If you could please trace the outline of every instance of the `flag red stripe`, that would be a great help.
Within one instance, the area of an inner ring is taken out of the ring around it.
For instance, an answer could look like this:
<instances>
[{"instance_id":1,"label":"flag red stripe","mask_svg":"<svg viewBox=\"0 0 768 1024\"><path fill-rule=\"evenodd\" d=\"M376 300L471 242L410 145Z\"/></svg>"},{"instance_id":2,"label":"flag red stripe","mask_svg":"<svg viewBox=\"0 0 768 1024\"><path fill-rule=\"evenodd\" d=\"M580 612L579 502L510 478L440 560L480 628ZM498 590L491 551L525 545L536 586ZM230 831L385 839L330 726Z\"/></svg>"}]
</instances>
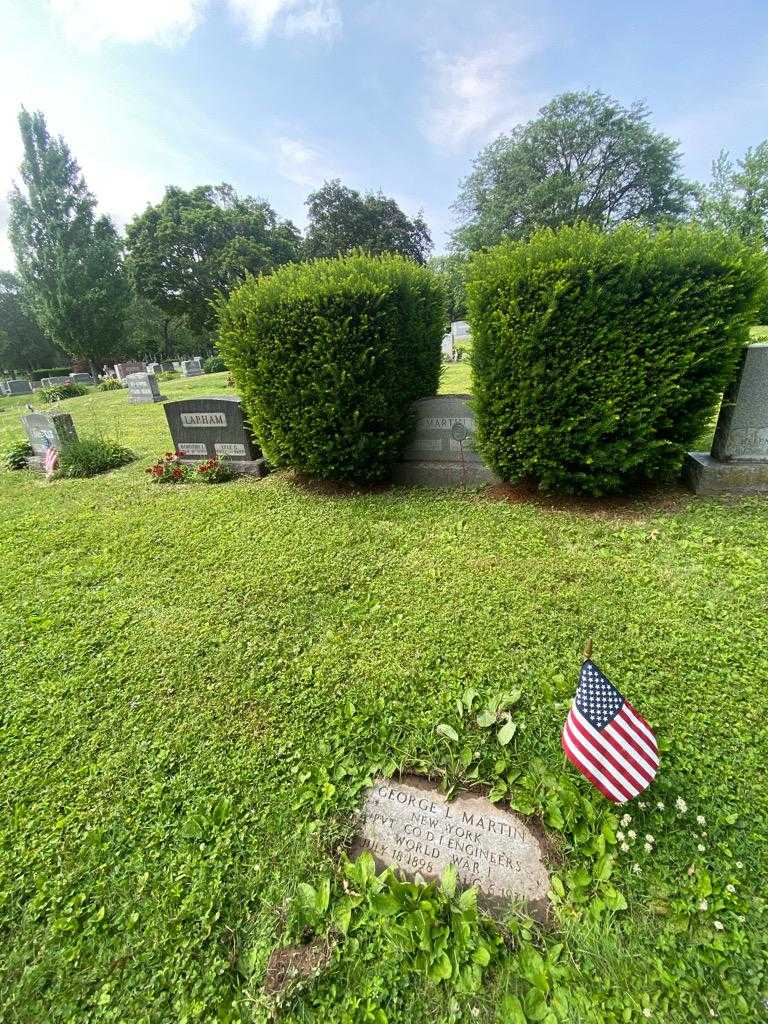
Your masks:
<instances>
[{"instance_id":1,"label":"flag red stripe","mask_svg":"<svg viewBox=\"0 0 768 1024\"><path fill-rule=\"evenodd\" d=\"M611 801L617 803L623 802L611 793L591 772L583 763L574 756L566 743L565 728L561 737L561 742L566 756L571 763L607 798Z\"/></svg>"},{"instance_id":2,"label":"flag red stripe","mask_svg":"<svg viewBox=\"0 0 768 1024\"><path fill-rule=\"evenodd\" d=\"M644 730L647 734L647 739L652 745L654 749L658 749L656 738L651 727L645 718L632 706L630 702L625 699L625 704L629 711L644 728Z\"/></svg>"},{"instance_id":3,"label":"flag red stripe","mask_svg":"<svg viewBox=\"0 0 768 1024\"><path fill-rule=\"evenodd\" d=\"M619 715L610 723L605 727L604 734L608 735L615 739L613 732L618 737L618 741L622 746L631 748L637 757L647 764L654 776L658 766L643 749L621 720Z\"/></svg>"},{"instance_id":4,"label":"flag red stripe","mask_svg":"<svg viewBox=\"0 0 768 1024\"><path fill-rule=\"evenodd\" d=\"M575 715L571 713L568 720L569 733L575 740L592 766L601 772L625 799L631 799L646 787L640 784L633 783L613 760L608 758L602 759L602 752L595 747L588 732L580 727Z\"/></svg>"},{"instance_id":5,"label":"flag red stripe","mask_svg":"<svg viewBox=\"0 0 768 1024\"><path fill-rule=\"evenodd\" d=\"M639 762L632 752L625 744L617 742L617 739L606 730L599 732L587 723L588 728L595 733L595 742L608 746L617 757L622 758L634 769L634 774L623 765L623 770L632 778L641 790L646 788L654 778L655 774L645 762ZM583 725L582 717L576 708L579 722Z\"/></svg>"},{"instance_id":6,"label":"flag red stripe","mask_svg":"<svg viewBox=\"0 0 768 1024\"><path fill-rule=\"evenodd\" d=\"M643 791L654 778L646 771L642 771L634 763L632 758L627 757L625 751L621 749L611 741L607 742L601 733L592 726L576 709L572 709L571 716L572 726L577 726L579 734L584 734L626 782L626 787L632 790L630 796L634 796Z\"/></svg>"},{"instance_id":7,"label":"flag red stripe","mask_svg":"<svg viewBox=\"0 0 768 1024\"><path fill-rule=\"evenodd\" d=\"M646 760L649 760L657 769L659 764L659 757L657 749L646 740L636 721L626 707L622 709L615 719L621 726L627 732L646 755Z\"/></svg>"},{"instance_id":8,"label":"flag red stripe","mask_svg":"<svg viewBox=\"0 0 768 1024\"><path fill-rule=\"evenodd\" d=\"M590 752L580 736L573 730L574 717L569 713L564 729L564 734L568 742L568 746L578 759L577 765L583 770L589 768L591 782L595 776L601 778L608 789L613 791L616 802L623 802L634 795L634 791L629 790L623 780L617 779L608 765L603 764Z\"/></svg>"}]
</instances>

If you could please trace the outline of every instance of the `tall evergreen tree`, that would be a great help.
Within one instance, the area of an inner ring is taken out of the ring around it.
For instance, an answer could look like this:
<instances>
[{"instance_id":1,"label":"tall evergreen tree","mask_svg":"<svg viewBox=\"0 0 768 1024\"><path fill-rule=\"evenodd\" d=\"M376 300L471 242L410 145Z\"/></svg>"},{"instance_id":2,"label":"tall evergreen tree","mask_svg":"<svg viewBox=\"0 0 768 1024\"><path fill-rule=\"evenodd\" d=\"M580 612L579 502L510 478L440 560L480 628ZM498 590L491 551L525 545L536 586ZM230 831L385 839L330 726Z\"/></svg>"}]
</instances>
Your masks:
<instances>
[{"instance_id":1,"label":"tall evergreen tree","mask_svg":"<svg viewBox=\"0 0 768 1024\"><path fill-rule=\"evenodd\" d=\"M96 199L87 187L79 167L63 139L50 136L42 113L21 110L19 120L25 154L20 170L23 189L15 185L10 195L9 235L31 311L42 331L73 358L88 360L93 368L121 349L129 290L121 259L121 242L108 217L96 215Z\"/></svg>"}]
</instances>

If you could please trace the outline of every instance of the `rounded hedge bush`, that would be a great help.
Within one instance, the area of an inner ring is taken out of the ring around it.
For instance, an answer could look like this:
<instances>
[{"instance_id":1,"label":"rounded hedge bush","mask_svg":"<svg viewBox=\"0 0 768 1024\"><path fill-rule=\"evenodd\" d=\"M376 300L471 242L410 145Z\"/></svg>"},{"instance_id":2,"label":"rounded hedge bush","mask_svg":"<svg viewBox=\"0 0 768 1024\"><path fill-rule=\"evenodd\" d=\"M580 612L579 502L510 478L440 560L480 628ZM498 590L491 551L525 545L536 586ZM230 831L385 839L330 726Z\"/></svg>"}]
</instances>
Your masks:
<instances>
[{"instance_id":1,"label":"rounded hedge bush","mask_svg":"<svg viewBox=\"0 0 768 1024\"><path fill-rule=\"evenodd\" d=\"M374 256L355 254L345 257L284 266L268 276L249 279L220 305L220 352L233 373L255 433L269 461L318 478L341 481L372 482L386 479L413 432L412 401L435 394L439 383L444 315L442 289L431 271L396 255Z\"/></svg>"},{"instance_id":2,"label":"rounded hedge bush","mask_svg":"<svg viewBox=\"0 0 768 1024\"><path fill-rule=\"evenodd\" d=\"M473 345L473 366L478 449L503 481L534 478L542 489L598 495L623 489L642 480L669 477L679 469L683 453L701 434L736 366L765 287L766 259L734 238L688 225L656 231L625 224L610 234L582 225L538 232L527 243L510 243L474 256L468 289Z\"/></svg>"},{"instance_id":3,"label":"rounded hedge bush","mask_svg":"<svg viewBox=\"0 0 768 1024\"><path fill-rule=\"evenodd\" d=\"M215 354L208 357L203 361L202 367L204 373L209 374L221 372L226 372L228 368L223 357L219 354Z\"/></svg>"}]
</instances>

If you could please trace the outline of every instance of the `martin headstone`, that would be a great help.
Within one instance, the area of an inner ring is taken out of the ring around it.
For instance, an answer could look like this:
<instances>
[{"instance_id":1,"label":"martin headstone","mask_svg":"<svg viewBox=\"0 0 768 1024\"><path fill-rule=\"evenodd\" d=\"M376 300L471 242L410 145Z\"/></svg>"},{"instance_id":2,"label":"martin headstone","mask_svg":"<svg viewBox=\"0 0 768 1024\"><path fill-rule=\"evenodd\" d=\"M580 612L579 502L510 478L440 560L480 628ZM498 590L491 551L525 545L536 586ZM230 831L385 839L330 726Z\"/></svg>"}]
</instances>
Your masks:
<instances>
[{"instance_id":1,"label":"martin headstone","mask_svg":"<svg viewBox=\"0 0 768 1024\"><path fill-rule=\"evenodd\" d=\"M688 452L683 469L684 479L697 494L712 495L727 493L741 495L768 493L768 343L746 346L736 378L724 394L710 455L704 452Z\"/></svg>"},{"instance_id":2,"label":"martin headstone","mask_svg":"<svg viewBox=\"0 0 768 1024\"><path fill-rule=\"evenodd\" d=\"M6 393L9 395L17 395L28 394L32 392L32 386L29 380L15 379L5 381L6 389Z\"/></svg>"},{"instance_id":3,"label":"martin headstone","mask_svg":"<svg viewBox=\"0 0 768 1024\"><path fill-rule=\"evenodd\" d=\"M159 387L155 376L146 372L127 375L124 380L129 392L129 403L134 404L146 404L162 402L166 401L166 396L160 394Z\"/></svg>"},{"instance_id":4,"label":"martin headstone","mask_svg":"<svg viewBox=\"0 0 768 1024\"><path fill-rule=\"evenodd\" d=\"M218 457L223 459L238 472L261 476L266 474L266 463L245 418L240 399L236 396L218 396L167 402L164 407L175 450L183 453L183 462L199 462Z\"/></svg>"},{"instance_id":5,"label":"martin headstone","mask_svg":"<svg viewBox=\"0 0 768 1024\"><path fill-rule=\"evenodd\" d=\"M194 359L190 360L184 360L181 364L181 368L183 376L188 377L202 375L202 366Z\"/></svg>"},{"instance_id":6,"label":"martin headstone","mask_svg":"<svg viewBox=\"0 0 768 1024\"><path fill-rule=\"evenodd\" d=\"M146 363L139 361L127 361L113 365L117 377L123 384L124 378L131 374L145 372L146 370Z\"/></svg>"},{"instance_id":7,"label":"martin headstone","mask_svg":"<svg viewBox=\"0 0 768 1024\"><path fill-rule=\"evenodd\" d=\"M470 395L445 395L418 400L413 407L417 419L415 433L403 456L402 462L395 467L393 478L396 483L415 484L431 487L447 487L458 486L473 487L498 481L474 449L475 419L468 403Z\"/></svg>"},{"instance_id":8,"label":"martin headstone","mask_svg":"<svg viewBox=\"0 0 768 1024\"><path fill-rule=\"evenodd\" d=\"M449 863L455 865L460 887L477 887L479 900L489 911L502 913L511 903L522 903L538 921L545 921L548 913L549 876L545 862L548 846L546 837L538 823L492 804L487 798L468 792L462 793L450 803L428 780L415 776L407 776L398 782L378 778L365 793L358 837L353 847L354 855L368 849L381 869L390 865L412 880L417 874L427 881L438 880Z\"/></svg>"},{"instance_id":9,"label":"martin headstone","mask_svg":"<svg viewBox=\"0 0 768 1024\"><path fill-rule=\"evenodd\" d=\"M42 470L44 456L49 447L53 447L60 451L68 441L77 441L77 435L71 415L67 413L54 413L50 414L34 412L22 416L22 425L35 455L27 459L30 467Z\"/></svg>"}]
</instances>

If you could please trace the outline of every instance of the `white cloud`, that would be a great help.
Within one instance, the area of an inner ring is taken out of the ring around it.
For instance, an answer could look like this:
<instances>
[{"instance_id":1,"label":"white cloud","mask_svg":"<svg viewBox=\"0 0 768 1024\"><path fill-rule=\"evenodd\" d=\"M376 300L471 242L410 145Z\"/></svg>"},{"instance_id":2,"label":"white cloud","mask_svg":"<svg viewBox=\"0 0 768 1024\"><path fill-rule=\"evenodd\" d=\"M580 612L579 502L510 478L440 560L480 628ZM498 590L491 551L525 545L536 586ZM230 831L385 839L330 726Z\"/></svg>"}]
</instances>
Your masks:
<instances>
[{"instance_id":1,"label":"white cloud","mask_svg":"<svg viewBox=\"0 0 768 1024\"><path fill-rule=\"evenodd\" d=\"M475 138L486 138L520 121L531 117L540 104L540 98L524 91L516 80L516 71L539 48L536 39L511 34L489 47L454 53L435 51L428 55L427 65L430 81L421 128L430 142L443 149L456 151Z\"/></svg>"},{"instance_id":2,"label":"white cloud","mask_svg":"<svg viewBox=\"0 0 768 1024\"><path fill-rule=\"evenodd\" d=\"M105 42L114 41L129 43L151 42L169 46L178 45L186 40L201 20L208 0L86 0L48 0L51 12L69 40L82 46L94 48Z\"/></svg>"},{"instance_id":3,"label":"white cloud","mask_svg":"<svg viewBox=\"0 0 768 1024\"><path fill-rule=\"evenodd\" d=\"M257 43L262 43L271 30L287 36L305 34L327 39L333 38L340 31L342 22L338 0L227 0L230 7L244 22L252 39Z\"/></svg>"},{"instance_id":4,"label":"white cloud","mask_svg":"<svg viewBox=\"0 0 768 1024\"><path fill-rule=\"evenodd\" d=\"M276 140L277 162L277 168L280 174L289 181L304 188L317 187L322 184L322 180L329 175L324 159L317 149L301 140L285 137L280 137Z\"/></svg>"}]
</instances>

